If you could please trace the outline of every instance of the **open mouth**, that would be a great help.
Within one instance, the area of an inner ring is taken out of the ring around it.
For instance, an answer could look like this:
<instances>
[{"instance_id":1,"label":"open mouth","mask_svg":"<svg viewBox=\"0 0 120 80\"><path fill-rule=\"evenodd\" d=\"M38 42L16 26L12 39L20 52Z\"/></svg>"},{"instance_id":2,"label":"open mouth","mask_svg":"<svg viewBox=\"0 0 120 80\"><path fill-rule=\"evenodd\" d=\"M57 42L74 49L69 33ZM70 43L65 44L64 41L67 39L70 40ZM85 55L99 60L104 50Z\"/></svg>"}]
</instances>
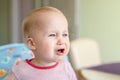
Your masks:
<instances>
[{"instance_id":1,"label":"open mouth","mask_svg":"<svg viewBox=\"0 0 120 80\"><path fill-rule=\"evenodd\" d=\"M63 53L64 51L64 49L59 49L58 52Z\"/></svg>"},{"instance_id":2,"label":"open mouth","mask_svg":"<svg viewBox=\"0 0 120 80\"><path fill-rule=\"evenodd\" d=\"M65 49L58 49L57 52L58 55L64 54Z\"/></svg>"}]
</instances>

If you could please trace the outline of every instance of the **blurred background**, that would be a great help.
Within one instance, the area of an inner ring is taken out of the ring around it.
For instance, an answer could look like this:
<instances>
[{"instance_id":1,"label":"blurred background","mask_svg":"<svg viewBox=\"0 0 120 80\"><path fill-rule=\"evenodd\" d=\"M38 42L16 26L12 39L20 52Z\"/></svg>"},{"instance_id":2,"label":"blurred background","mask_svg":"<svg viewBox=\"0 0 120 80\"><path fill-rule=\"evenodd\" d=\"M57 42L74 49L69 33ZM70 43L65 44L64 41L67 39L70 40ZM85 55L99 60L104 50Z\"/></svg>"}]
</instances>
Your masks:
<instances>
[{"instance_id":1,"label":"blurred background","mask_svg":"<svg viewBox=\"0 0 120 80\"><path fill-rule=\"evenodd\" d=\"M21 30L21 22L24 17L30 10L41 7L42 6L51 6L55 7L59 9L64 13L67 18L69 22L70 39L71 41L78 38L92 38L96 40L99 44L100 52L100 56L103 63L112 62L119 62L120 60L120 35L119 37L120 31L120 0L0 0L0 46L11 43L18 43L23 42L23 40Z\"/></svg>"}]
</instances>

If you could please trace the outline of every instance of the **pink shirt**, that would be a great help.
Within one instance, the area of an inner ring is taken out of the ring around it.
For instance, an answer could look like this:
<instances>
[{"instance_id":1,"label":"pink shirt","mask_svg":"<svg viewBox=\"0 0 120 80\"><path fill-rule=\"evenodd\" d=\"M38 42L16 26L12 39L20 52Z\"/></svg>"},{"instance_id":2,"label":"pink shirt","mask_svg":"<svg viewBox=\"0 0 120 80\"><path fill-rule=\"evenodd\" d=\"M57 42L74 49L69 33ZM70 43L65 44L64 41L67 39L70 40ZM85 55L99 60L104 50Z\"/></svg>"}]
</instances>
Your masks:
<instances>
[{"instance_id":1,"label":"pink shirt","mask_svg":"<svg viewBox=\"0 0 120 80\"><path fill-rule=\"evenodd\" d=\"M36 65L31 64L29 60L25 60L27 61L21 61L20 63L16 64L14 64L10 73L6 78L5 80L77 80L76 77L76 76L69 62L67 61L62 61L58 63L57 63L54 65L46 67L34 66Z\"/></svg>"}]
</instances>

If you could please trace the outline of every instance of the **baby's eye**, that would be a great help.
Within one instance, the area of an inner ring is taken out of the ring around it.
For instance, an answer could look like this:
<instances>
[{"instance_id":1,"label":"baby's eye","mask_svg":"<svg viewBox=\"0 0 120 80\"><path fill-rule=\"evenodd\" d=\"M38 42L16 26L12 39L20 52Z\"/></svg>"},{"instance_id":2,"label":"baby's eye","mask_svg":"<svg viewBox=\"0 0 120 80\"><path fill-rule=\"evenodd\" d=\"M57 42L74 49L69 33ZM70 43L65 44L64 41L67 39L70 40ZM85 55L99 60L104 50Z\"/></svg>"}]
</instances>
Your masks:
<instances>
[{"instance_id":1,"label":"baby's eye","mask_svg":"<svg viewBox=\"0 0 120 80\"><path fill-rule=\"evenodd\" d=\"M63 34L64 37L68 36L68 34Z\"/></svg>"},{"instance_id":2,"label":"baby's eye","mask_svg":"<svg viewBox=\"0 0 120 80\"><path fill-rule=\"evenodd\" d=\"M57 35L55 34L50 34L49 37L53 37Z\"/></svg>"}]
</instances>

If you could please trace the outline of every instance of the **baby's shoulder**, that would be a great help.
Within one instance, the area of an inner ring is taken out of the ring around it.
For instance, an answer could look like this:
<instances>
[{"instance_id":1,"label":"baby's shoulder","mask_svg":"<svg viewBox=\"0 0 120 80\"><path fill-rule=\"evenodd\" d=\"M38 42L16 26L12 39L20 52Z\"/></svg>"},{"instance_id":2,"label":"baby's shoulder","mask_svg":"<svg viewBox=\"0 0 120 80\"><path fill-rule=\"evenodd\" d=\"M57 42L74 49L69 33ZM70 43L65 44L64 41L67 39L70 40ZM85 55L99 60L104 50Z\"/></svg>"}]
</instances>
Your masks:
<instances>
[{"instance_id":1,"label":"baby's shoulder","mask_svg":"<svg viewBox=\"0 0 120 80\"><path fill-rule=\"evenodd\" d=\"M70 64L70 62L66 60L61 60L60 63L62 65L69 66Z\"/></svg>"},{"instance_id":2,"label":"baby's shoulder","mask_svg":"<svg viewBox=\"0 0 120 80\"><path fill-rule=\"evenodd\" d=\"M23 60L18 62L17 62L12 65L12 70L15 71L13 70L18 70L22 68L25 68L26 64L27 63Z\"/></svg>"}]
</instances>

